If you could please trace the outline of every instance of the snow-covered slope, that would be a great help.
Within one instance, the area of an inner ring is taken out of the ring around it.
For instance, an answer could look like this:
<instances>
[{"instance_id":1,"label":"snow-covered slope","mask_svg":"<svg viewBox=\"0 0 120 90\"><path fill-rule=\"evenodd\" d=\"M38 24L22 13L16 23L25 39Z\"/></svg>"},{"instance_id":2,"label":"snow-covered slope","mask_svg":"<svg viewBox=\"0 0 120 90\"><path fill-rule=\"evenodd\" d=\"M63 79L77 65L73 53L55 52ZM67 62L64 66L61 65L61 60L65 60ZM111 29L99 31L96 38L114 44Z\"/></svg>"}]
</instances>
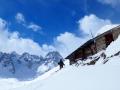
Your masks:
<instances>
[{"instance_id":1,"label":"snow-covered slope","mask_svg":"<svg viewBox=\"0 0 120 90\"><path fill-rule=\"evenodd\" d=\"M112 42L111 45L110 44L106 50L107 57L108 56L110 56L120 51L120 35L117 40Z\"/></svg>"},{"instance_id":2,"label":"snow-covered slope","mask_svg":"<svg viewBox=\"0 0 120 90\"><path fill-rule=\"evenodd\" d=\"M86 66L82 67L84 66L74 67L76 66L68 66L63 69L62 70L58 72L54 72L54 71L58 69L53 68L55 69L54 70L49 72L42 76L37 78L38 79L32 80L34 81L21 82L14 80L9 79L3 80L1 78L0 83L1 87L0 88L2 90L119 90L120 88L120 84L119 86L120 81L120 77L119 79L120 73L120 58L118 57L113 57L115 58L111 58L109 62L104 65Z\"/></svg>"},{"instance_id":3,"label":"snow-covered slope","mask_svg":"<svg viewBox=\"0 0 120 90\"><path fill-rule=\"evenodd\" d=\"M107 55L107 50L111 51L111 48L115 50L114 45L118 45L120 42L120 36L117 40L110 44L110 45L106 50L106 51L102 51L93 56L88 58L86 61L82 62L78 62L78 65L74 65L72 66L66 65L62 70L58 71L59 67L57 67L53 69L41 76L33 80L29 81L19 81L12 79L0 79L0 90L120 90L120 77L119 79L120 73L120 53L117 52L120 50L120 46L116 46L118 50L110 56L108 57ZM95 60L97 60L97 63L94 65L87 64ZM100 57L99 59L95 59L98 57ZM65 63L67 62L67 64L68 64L67 60Z\"/></svg>"}]
</instances>

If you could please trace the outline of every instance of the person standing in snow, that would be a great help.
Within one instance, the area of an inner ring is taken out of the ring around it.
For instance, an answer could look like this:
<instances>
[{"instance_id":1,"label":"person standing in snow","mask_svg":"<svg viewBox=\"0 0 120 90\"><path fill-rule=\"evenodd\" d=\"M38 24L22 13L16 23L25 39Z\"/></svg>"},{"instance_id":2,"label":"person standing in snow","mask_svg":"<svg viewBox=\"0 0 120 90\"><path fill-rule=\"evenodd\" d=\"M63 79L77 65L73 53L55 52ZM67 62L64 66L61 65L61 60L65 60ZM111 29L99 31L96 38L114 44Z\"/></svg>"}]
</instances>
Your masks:
<instances>
[{"instance_id":1,"label":"person standing in snow","mask_svg":"<svg viewBox=\"0 0 120 90\"><path fill-rule=\"evenodd\" d=\"M59 60L58 64L60 67L60 71L62 69L65 64L64 63L62 59L60 59L60 62Z\"/></svg>"}]
</instances>

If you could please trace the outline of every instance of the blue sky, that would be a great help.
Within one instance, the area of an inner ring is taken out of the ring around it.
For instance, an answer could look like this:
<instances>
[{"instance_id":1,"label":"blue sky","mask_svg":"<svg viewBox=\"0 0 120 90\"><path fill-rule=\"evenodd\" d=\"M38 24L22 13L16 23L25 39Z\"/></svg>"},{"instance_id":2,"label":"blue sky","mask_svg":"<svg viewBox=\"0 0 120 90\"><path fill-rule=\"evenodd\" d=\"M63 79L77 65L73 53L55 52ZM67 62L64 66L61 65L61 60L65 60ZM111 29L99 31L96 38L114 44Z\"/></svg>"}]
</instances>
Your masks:
<instances>
[{"instance_id":1,"label":"blue sky","mask_svg":"<svg viewBox=\"0 0 120 90\"><path fill-rule=\"evenodd\" d=\"M120 18L119 17L120 13L119 8L120 10L119 3L120 5L120 0L0 0L0 17L8 23L7 26L9 28L8 31L11 32L16 32L16 30L19 34L19 37L26 38L28 38L32 40L36 43L42 46L43 44L55 46L56 44L55 38L56 39L60 38L58 37L67 33L73 34L75 37L79 38L85 36L84 31L83 31L79 22L81 20L86 16L90 17L90 15L93 15L98 18L103 20L107 20L110 22L107 24L115 24L120 22ZM17 15L20 16L22 16L23 22L19 17L17 18L16 19ZM33 25L37 27L32 27Z\"/></svg>"}]
</instances>

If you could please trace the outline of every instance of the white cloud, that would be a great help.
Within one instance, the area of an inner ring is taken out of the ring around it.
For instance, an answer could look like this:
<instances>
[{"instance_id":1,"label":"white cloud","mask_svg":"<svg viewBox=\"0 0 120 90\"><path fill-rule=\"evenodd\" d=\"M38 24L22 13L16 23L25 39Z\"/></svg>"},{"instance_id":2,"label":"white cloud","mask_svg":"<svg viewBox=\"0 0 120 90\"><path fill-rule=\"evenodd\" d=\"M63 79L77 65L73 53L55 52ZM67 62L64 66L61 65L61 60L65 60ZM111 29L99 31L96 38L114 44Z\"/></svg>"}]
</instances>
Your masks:
<instances>
[{"instance_id":1,"label":"white cloud","mask_svg":"<svg viewBox=\"0 0 120 90\"><path fill-rule=\"evenodd\" d=\"M26 21L24 15L21 13L17 13L15 17L18 23L25 23Z\"/></svg>"},{"instance_id":2,"label":"white cloud","mask_svg":"<svg viewBox=\"0 0 120 90\"><path fill-rule=\"evenodd\" d=\"M36 32L37 31L42 29L42 27L33 23L31 23L28 25L28 29L31 29Z\"/></svg>"},{"instance_id":3,"label":"white cloud","mask_svg":"<svg viewBox=\"0 0 120 90\"><path fill-rule=\"evenodd\" d=\"M65 57L69 54L73 52L73 51L79 47L88 40L90 39L90 36L88 35L84 36L86 37L81 37L75 35L75 34L68 32L64 32L66 33L61 34L55 38L54 45L55 48ZM91 15L83 17L83 18L79 20L79 29L83 31L84 33L89 34L90 34L90 31L88 30L92 30L93 34L95 35L97 33L101 33L105 31L107 28L107 30L113 28L114 25L114 28L117 24L118 25L117 23L116 25L112 24L112 22L110 20L106 19L102 19L98 17L95 15L91 14Z\"/></svg>"},{"instance_id":4,"label":"white cloud","mask_svg":"<svg viewBox=\"0 0 120 90\"><path fill-rule=\"evenodd\" d=\"M85 16L81 19L78 21L79 27L79 29L83 31L83 32L87 34L92 34L89 32L92 32L94 36L96 32L101 28L106 25L111 25L112 24L110 20L106 19L102 19L93 14L92 14L88 16Z\"/></svg>"},{"instance_id":5,"label":"white cloud","mask_svg":"<svg viewBox=\"0 0 120 90\"><path fill-rule=\"evenodd\" d=\"M72 52L85 42L88 38L83 38L79 37L74 34L69 32L64 32L66 33L61 34L58 36L56 38L54 42L54 45L57 49L62 55L63 56L65 57L66 56Z\"/></svg>"},{"instance_id":6,"label":"white cloud","mask_svg":"<svg viewBox=\"0 0 120 90\"><path fill-rule=\"evenodd\" d=\"M86 38L82 38L75 35L75 34L68 32L64 32L66 33L61 34L55 38L53 44L51 45L44 44L40 47L41 46L37 45L38 48L40 48L39 52L44 51L44 53L46 53L50 51L56 50L60 52L62 55L63 56L65 57L66 56L72 52L82 44L86 41ZM25 24L26 27L33 30L34 31L39 31L37 30L42 28L41 27L33 23L28 23L30 24ZM23 17L23 20L19 19L20 20L23 22L23 21L26 22L26 21L23 15L19 13L20 15L17 16L22 17ZM27 51L26 50L22 50L21 48L22 53L23 51ZM39 53L37 51L33 53ZM31 49L29 50L32 52L33 52ZM30 40L30 41L34 42L31 40ZM29 43L26 41L25 41L25 42ZM27 45L29 46L28 43ZM28 47L23 47L26 48ZM24 40L26 40L25 38ZM36 50L35 48L34 50Z\"/></svg>"},{"instance_id":7,"label":"white cloud","mask_svg":"<svg viewBox=\"0 0 120 90\"><path fill-rule=\"evenodd\" d=\"M30 54L41 55L45 55L46 53L47 52L43 50L41 46L40 48L40 45L32 40L28 38L25 38L19 37L19 33L17 32L12 32L12 33L8 31L7 24L8 23L4 20L0 18L0 51L6 52L10 52L15 51L20 54L24 53L25 52L29 52Z\"/></svg>"},{"instance_id":8,"label":"white cloud","mask_svg":"<svg viewBox=\"0 0 120 90\"><path fill-rule=\"evenodd\" d=\"M71 53L83 44L88 40L92 38L88 35L86 34L90 34L90 30L92 30L93 34L94 35L102 33L112 28L117 26L119 24L112 24L112 22L108 19L102 19L93 14L92 14L88 16L85 16L81 19L80 19L78 23L79 27L79 29L83 31L84 32L86 36L82 37L76 35L72 33L68 32L63 33L56 37L54 41L54 46L56 49L57 50L62 54L62 56L66 57L67 55Z\"/></svg>"},{"instance_id":9,"label":"white cloud","mask_svg":"<svg viewBox=\"0 0 120 90\"><path fill-rule=\"evenodd\" d=\"M60 52L63 57L65 57L69 54L71 53L79 47L85 42L90 39L90 36L86 35L85 37L76 36L75 34L68 32L64 32L66 33L63 33L58 36L54 39L54 43L50 46L45 44L45 45L42 46L42 49L43 47L45 51L48 51L49 49L49 52L51 47L53 49L51 50L56 50ZM104 31L105 30L111 28L112 24L113 25L110 20L106 19L105 20L98 17L92 14L91 15L83 17L83 18L79 20L79 26L80 30L81 30L85 33L89 34L90 33L89 30L93 30L92 31L95 36L96 32L97 32L102 29L103 31L103 27L107 26L107 28L105 29L104 27ZM109 24L109 28L108 27Z\"/></svg>"},{"instance_id":10,"label":"white cloud","mask_svg":"<svg viewBox=\"0 0 120 90\"><path fill-rule=\"evenodd\" d=\"M42 29L42 27L32 22L28 23L30 22L27 22L23 14L21 13L17 13L15 17L16 21L20 24L21 24L28 29L30 29L34 31L35 32Z\"/></svg>"},{"instance_id":11,"label":"white cloud","mask_svg":"<svg viewBox=\"0 0 120 90\"><path fill-rule=\"evenodd\" d=\"M15 51L20 54L25 53L23 52L28 52L28 53L36 55L40 55L45 56L48 52L56 50L57 49L53 46L55 45L50 45L44 44L40 46L39 44L35 42L31 39L27 38L24 38L20 37L18 32L9 32L9 28L7 26L7 21L6 21L1 18L0 19L0 51L10 53L14 51Z\"/></svg>"},{"instance_id":12,"label":"white cloud","mask_svg":"<svg viewBox=\"0 0 120 90\"><path fill-rule=\"evenodd\" d=\"M7 22L1 18L0 19L0 30L6 29L7 27Z\"/></svg>"},{"instance_id":13,"label":"white cloud","mask_svg":"<svg viewBox=\"0 0 120 90\"><path fill-rule=\"evenodd\" d=\"M51 45L43 44L42 46L42 50L46 52L47 53L50 51L59 51L59 52L64 58L69 54L71 53L86 41L88 40L87 36L86 38L82 38L75 35L75 34L68 32L64 32L66 33L61 34L54 39L54 43Z\"/></svg>"},{"instance_id":14,"label":"white cloud","mask_svg":"<svg viewBox=\"0 0 120 90\"><path fill-rule=\"evenodd\" d=\"M113 6L111 7L116 7L120 5L120 0L97 0L100 2L104 4L107 4Z\"/></svg>"},{"instance_id":15,"label":"white cloud","mask_svg":"<svg viewBox=\"0 0 120 90\"><path fill-rule=\"evenodd\" d=\"M11 32L13 33L8 32L9 29L7 27L7 22L5 20L1 19L0 20L0 51L10 52L15 51L21 54L21 53L26 52L28 52L32 54L39 55L40 55L40 54L44 56L44 55L50 51L54 51L55 50L59 51L62 56L65 57L69 54L71 53L81 45L89 39L88 34L87 36L83 38L75 35L75 34L68 32L63 33L58 36L54 38L54 42L50 45L44 44L40 46L39 44L30 39L26 39L26 38L19 37L19 33L17 32ZM79 20L79 29L83 31L85 33L89 34L89 30L93 30L92 31L94 34L94 36L96 32L104 26L109 25L111 26L112 24L110 20L106 19L105 20L98 17L92 14L91 15L83 17L83 18Z\"/></svg>"},{"instance_id":16,"label":"white cloud","mask_svg":"<svg viewBox=\"0 0 120 90\"><path fill-rule=\"evenodd\" d=\"M45 51L47 53L51 51L56 51L56 48L52 45L43 44L42 47L43 51Z\"/></svg>"}]
</instances>

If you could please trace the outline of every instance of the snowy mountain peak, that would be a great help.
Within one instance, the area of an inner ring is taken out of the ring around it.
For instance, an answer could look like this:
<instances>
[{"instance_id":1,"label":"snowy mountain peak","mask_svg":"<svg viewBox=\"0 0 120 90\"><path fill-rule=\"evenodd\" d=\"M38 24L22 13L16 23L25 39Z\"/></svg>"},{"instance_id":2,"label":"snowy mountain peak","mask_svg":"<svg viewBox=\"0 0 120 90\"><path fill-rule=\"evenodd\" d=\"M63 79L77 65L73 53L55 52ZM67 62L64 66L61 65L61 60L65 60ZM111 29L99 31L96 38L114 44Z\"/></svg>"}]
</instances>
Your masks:
<instances>
[{"instance_id":1,"label":"snowy mountain peak","mask_svg":"<svg viewBox=\"0 0 120 90\"><path fill-rule=\"evenodd\" d=\"M48 60L53 60L54 62L54 60L58 62L59 62L60 59L64 59L63 58L60 54L60 53L56 51L51 51L53 52L50 52L44 57Z\"/></svg>"},{"instance_id":2,"label":"snowy mountain peak","mask_svg":"<svg viewBox=\"0 0 120 90\"><path fill-rule=\"evenodd\" d=\"M14 51L10 53L13 55L19 55Z\"/></svg>"},{"instance_id":3,"label":"snowy mountain peak","mask_svg":"<svg viewBox=\"0 0 120 90\"><path fill-rule=\"evenodd\" d=\"M51 51L53 52L49 52L45 57L44 60L45 62L39 67L38 71L42 72L45 71L46 72L59 65L58 64L58 63L60 59L64 59L63 58L60 54L60 53L56 51Z\"/></svg>"},{"instance_id":4,"label":"snowy mountain peak","mask_svg":"<svg viewBox=\"0 0 120 90\"><path fill-rule=\"evenodd\" d=\"M26 52L21 55L20 55L15 52L10 53L6 53L0 52L0 77L2 76L6 78L6 77L8 78L13 77L11 78L23 79L21 80L26 79L35 78L37 76L43 74L48 71L57 66L58 61L63 57L57 52L55 51L53 52L49 52L46 56L46 57L39 56L35 55L30 55L32 54L26 53ZM39 67L41 67L39 71L38 70ZM47 67L47 69L44 69L44 67ZM13 75L11 77L11 74L15 74Z\"/></svg>"}]
</instances>

